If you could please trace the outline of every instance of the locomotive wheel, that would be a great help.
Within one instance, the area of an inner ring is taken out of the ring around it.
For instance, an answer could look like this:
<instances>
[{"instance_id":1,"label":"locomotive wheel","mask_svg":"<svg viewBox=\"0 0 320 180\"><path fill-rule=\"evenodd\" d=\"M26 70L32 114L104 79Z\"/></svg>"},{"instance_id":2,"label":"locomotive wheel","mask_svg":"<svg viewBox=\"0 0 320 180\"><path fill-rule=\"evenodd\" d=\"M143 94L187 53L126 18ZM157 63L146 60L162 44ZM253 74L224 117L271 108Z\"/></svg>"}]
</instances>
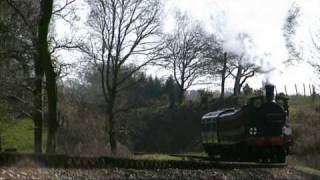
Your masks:
<instances>
[{"instance_id":1,"label":"locomotive wheel","mask_svg":"<svg viewBox=\"0 0 320 180\"><path fill-rule=\"evenodd\" d=\"M277 147L274 151L274 155L273 162L278 163L285 163L286 161L286 152L285 148L280 146L281 147Z\"/></svg>"},{"instance_id":2,"label":"locomotive wheel","mask_svg":"<svg viewBox=\"0 0 320 180\"><path fill-rule=\"evenodd\" d=\"M275 151L270 158L271 158L272 161L270 162L275 163L285 163L286 161L286 152L284 148L279 147L279 148L275 150Z\"/></svg>"},{"instance_id":3,"label":"locomotive wheel","mask_svg":"<svg viewBox=\"0 0 320 180\"><path fill-rule=\"evenodd\" d=\"M284 149L282 149L278 151L277 158L277 162L280 163L285 163L286 161L286 153Z\"/></svg>"},{"instance_id":4,"label":"locomotive wheel","mask_svg":"<svg viewBox=\"0 0 320 180\"><path fill-rule=\"evenodd\" d=\"M278 159L278 163L285 163L286 161L286 155L284 154L280 155L279 155Z\"/></svg>"}]
</instances>

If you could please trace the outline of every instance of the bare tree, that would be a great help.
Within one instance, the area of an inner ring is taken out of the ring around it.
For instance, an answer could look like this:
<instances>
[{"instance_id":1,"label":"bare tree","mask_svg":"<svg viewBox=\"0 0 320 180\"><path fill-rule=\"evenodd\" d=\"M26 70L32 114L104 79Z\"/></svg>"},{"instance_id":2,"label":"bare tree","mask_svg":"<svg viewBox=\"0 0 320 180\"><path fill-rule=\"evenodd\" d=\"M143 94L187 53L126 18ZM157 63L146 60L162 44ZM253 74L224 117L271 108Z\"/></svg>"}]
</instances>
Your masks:
<instances>
[{"instance_id":1,"label":"bare tree","mask_svg":"<svg viewBox=\"0 0 320 180\"><path fill-rule=\"evenodd\" d=\"M18 3L15 1L7 0L6 4L2 4L9 9L11 6L11 12L17 14L17 18L19 23L11 28L19 29L24 33L14 31L14 35L19 42L19 46L29 51L23 50L24 54L28 53L28 56L21 56L21 49L13 48L9 51L7 51L7 55L12 58L12 57L21 59L29 58L27 62L25 62L24 66L31 66L32 63L34 68L29 68L34 70L33 84L25 84L26 89L31 90L33 94L33 108L32 118L34 122L35 127L34 132L34 144L35 152L41 153L42 141L42 91L43 71L40 62L40 60L36 52L36 39L37 31L36 27L37 23L38 5L36 2L30 1L25 0ZM25 75L26 78L31 76L30 72ZM30 62L31 58L34 62Z\"/></svg>"},{"instance_id":2,"label":"bare tree","mask_svg":"<svg viewBox=\"0 0 320 180\"><path fill-rule=\"evenodd\" d=\"M302 61L304 61L310 64L314 69L317 74L320 75L320 64L318 58L319 60L320 52L320 34L318 31L314 32L313 33L310 29L311 49L310 47L306 48L305 49L297 44L295 39L296 35L297 28L299 27L299 18L301 17L301 13L300 8L297 4L292 4L291 8L288 11L287 18L283 28L283 32L284 38L285 36L287 51L288 49L289 58L287 62L292 63ZM304 56L304 51L310 51L311 55L311 58L309 57Z\"/></svg>"},{"instance_id":3,"label":"bare tree","mask_svg":"<svg viewBox=\"0 0 320 180\"><path fill-rule=\"evenodd\" d=\"M228 58L228 54L225 52L223 56L222 66L221 75L221 89L220 100L224 101L222 100L224 100L225 88L225 82L226 78L231 74L229 73L227 73L227 68Z\"/></svg>"},{"instance_id":4,"label":"bare tree","mask_svg":"<svg viewBox=\"0 0 320 180\"><path fill-rule=\"evenodd\" d=\"M224 52L222 45L223 42L220 42L215 36L211 35L205 38L205 44L204 57L206 60L206 66L204 66L204 70L210 77L217 78L221 78L221 87L220 100L223 102L225 91L225 82L227 78L231 75L230 71L232 71L234 67L231 66L231 64L234 60L235 58L235 54L231 53Z\"/></svg>"},{"instance_id":5,"label":"bare tree","mask_svg":"<svg viewBox=\"0 0 320 180\"><path fill-rule=\"evenodd\" d=\"M232 54L232 58L233 60L229 62L229 66L228 70L231 75L234 79L234 90L233 95L236 96L240 95L240 92L244 84L247 80L248 79L254 76L256 72L260 72L262 73L261 67L255 64L255 60L256 61L258 57L253 56L250 52L252 49L254 45L251 38L248 34L244 33L239 33L236 40L239 41L240 45L238 52L233 52ZM265 71L265 72L269 72L270 70L269 71Z\"/></svg>"},{"instance_id":6,"label":"bare tree","mask_svg":"<svg viewBox=\"0 0 320 180\"><path fill-rule=\"evenodd\" d=\"M156 45L155 36L158 32L159 2L156 0L89 0L88 2L91 8L90 16L88 21L88 25L90 29L90 38L81 49L89 61L94 63L100 72L103 96L107 106L107 116L105 122L105 130L108 134L112 153L117 154L117 114L129 107L118 107L118 98L121 93L131 85L126 82L126 80L155 59L151 56ZM125 75L120 76L121 70L124 66L134 62L135 66Z\"/></svg>"},{"instance_id":7,"label":"bare tree","mask_svg":"<svg viewBox=\"0 0 320 180\"><path fill-rule=\"evenodd\" d=\"M300 9L296 4L292 4L289 10L288 9L288 14L284 25L283 28L283 34L285 38L285 41L288 52L289 57L287 61L288 62L298 61L303 59L302 56L302 51L301 49L297 47L297 45L294 40L295 34L296 34L296 30L298 23L298 18L299 18L301 14Z\"/></svg>"},{"instance_id":8,"label":"bare tree","mask_svg":"<svg viewBox=\"0 0 320 180\"><path fill-rule=\"evenodd\" d=\"M37 40L38 40L37 46L37 50L46 79L46 88L48 100L48 128L47 145L47 149L46 149L48 153L53 153L55 150L55 141L54 143L55 135L59 125L57 115L57 94L56 75L50 53L48 44L48 40L49 26L51 19L53 11L53 0L41 0L40 5L39 19Z\"/></svg>"},{"instance_id":9,"label":"bare tree","mask_svg":"<svg viewBox=\"0 0 320 180\"><path fill-rule=\"evenodd\" d=\"M320 55L320 33L318 32L314 34L311 34L311 38L314 49L313 47L314 51L315 49L314 56L316 60L310 61L309 60L309 64L313 67L315 71L318 75L319 79L320 77L320 63L319 59Z\"/></svg>"},{"instance_id":10,"label":"bare tree","mask_svg":"<svg viewBox=\"0 0 320 180\"><path fill-rule=\"evenodd\" d=\"M48 115L49 113L48 123L47 152L50 153L54 152L55 148L54 141L56 132L59 125L57 115L57 94L56 75L54 63L51 58L51 55L49 49L48 40L49 28L52 16L54 13L58 14L71 3L75 0L67 0L65 6L59 7L57 11L53 9L54 4L54 0L42 0L38 2L27 0L18 2L14 0L6 0L7 4L17 13L24 24L26 29L29 33L30 48L34 50L33 58L34 62L35 79L34 82L35 86L34 95L34 109L33 118L35 125L35 152L41 152L42 134L42 96L42 87L44 74L46 78L46 88L48 100Z\"/></svg>"},{"instance_id":11,"label":"bare tree","mask_svg":"<svg viewBox=\"0 0 320 180\"><path fill-rule=\"evenodd\" d=\"M35 49L34 59L35 75L36 73L35 84L36 88L34 91L35 99L34 103L36 107L34 114L34 120L36 128L35 131L35 138L40 138L35 140L35 147L36 152L41 152L41 139L42 121L41 116L42 102L41 98L43 73L46 77L47 86L46 86L48 98L48 110L49 114L48 125L47 152L54 152L53 141L55 132L57 128L56 103L57 105L56 84L55 75L54 70L52 66L51 57L49 51L47 38L49 30L49 26L53 10L53 0L44 0L40 1L40 4L36 4L33 8L37 9L38 6L39 10L31 13L34 16L28 17L24 10L25 6L18 5L16 1L11 0L7 0L8 5L17 13L21 16L20 17L25 24L29 31L32 44L31 47ZM23 5L27 5L27 1L25 1Z\"/></svg>"},{"instance_id":12,"label":"bare tree","mask_svg":"<svg viewBox=\"0 0 320 180\"><path fill-rule=\"evenodd\" d=\"M177 24L172 34L168 34L164 35L164 48L161 52L163 59L162 63L160 65L167 69L172 71L174 79L177 84L179 88L179 92L178 101L181 105L183 103L184 95L185 91L189 88L194 84L196 79L200 77L204 74L203 68L205 65L205 61L202 57L202 53L205 47L203 41L203 37L204 33L199 25L192 24L191 20L185 15L177 14L176 18Z\"/></svg>"},{"instance_id":13,"label":"bare tree","mask_svg":"<svg viewBox=\"0 0 320 180\"><path fill-rule=\"evenodd\" d=\"M234 90L233 95L235 96L239 96L240 94L240 92L244 84L247 80L248 79L254 76L256 72L259 72L261 68L255 64L248 62L245 58L247 57L243 54L237 57L239 58L233 64L232 62L233 69L228 69L230 70L229 72L233 77L235 79L234 84Z\"/></svg>"}]
</instances>

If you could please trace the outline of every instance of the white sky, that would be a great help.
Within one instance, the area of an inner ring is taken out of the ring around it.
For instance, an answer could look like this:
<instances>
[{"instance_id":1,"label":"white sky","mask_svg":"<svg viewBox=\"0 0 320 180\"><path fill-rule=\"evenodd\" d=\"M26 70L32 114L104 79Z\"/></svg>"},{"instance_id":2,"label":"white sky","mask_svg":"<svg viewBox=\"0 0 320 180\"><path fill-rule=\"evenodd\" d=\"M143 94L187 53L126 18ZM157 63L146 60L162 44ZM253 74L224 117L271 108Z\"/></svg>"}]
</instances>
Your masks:
<instances>
[{"instance_id":1,"label":"white sky","mask_svg":"<svg viewBox=\"0 0 320 180\"><path fill-rule=\"evenodd\" d=\"M283 63L287 58L287 51L285 45L282 28L290 5L295 1L301 8L302 15L300 18L300 25L297 31L297 41L302 46L307 48L310 44L310 37L309 33L310 29L314 31L317 30L320 18L320 0L309 0L305 1L301 0L210 0L164 0L166 16L164 19L165 30L170 32L170 26L174 22L171 14L175 8L179 8L183 11L190 13L196 19L206 25L208 32L216 33L227 42L224 45L225 48L233 51L239 50L239 44L235 39L238 33L246 33L251 36L253 43L252 54L264 59L263 63L258 60L257 64L267 68L272 67L276 67L275 71L248 80L250 86L257 88L261 87L262 81L268 80L276 85L279 91L283 91L285 85L287 85L288 93L294 93L294 84L297 84L302 93L302 83L315 83L314 75L311 68L305 63L287 67ZM68 34L69 29L63 24L57 21L57 32L60 34ZM83 20L87 11L82 0L78 0L78 3L82 4L82 8L79 12ZM229 80L228 85L232 87L232 80ZM152 71L158 74L160 70ZM220 89L216 85L215 89ZM211 89L213 87L206 87Z\"/></svg>"},{"instance_id":2,"label":"white sky","mask_svg":"<svg viewBox=\"0 0 320 180\"><path fill-rule=\"evenodd\" d=\"M261 57L267 56L261 65L258 60L257 64L267 67L276 67L276 70L268 74L261 75L248 81L250 86L257 88L261 87L262 81L267 80L277 85L279 91L284 91L284 85L287 85L288 93L294 93L294 84L297 84L300 92L302 92L302 83L315 83L313 70L306 63L302 63L287 67L283 63L288 57L282 30L288 10L293 2L297 3L301 8L302 15L300 18L301 23L297 31L297 41L303 46L308 46L310 42L309 28L313 28L317 29L316 25L319 21L320 17L320 0L297 1L289 0L201 0L167 0L171 7L179 7L183 10L190 13L197 19L203 22L209 27L209 31L213 32L216 31L221 34L222 38L226 41L225 48L234 51L238 50L238 44L235 40L235 36L239 33L243 32L249 34L252 38L254 45L254 53ZM229 79L229 84L231 88L233 82Z\"/></svg>"}]
</instances>

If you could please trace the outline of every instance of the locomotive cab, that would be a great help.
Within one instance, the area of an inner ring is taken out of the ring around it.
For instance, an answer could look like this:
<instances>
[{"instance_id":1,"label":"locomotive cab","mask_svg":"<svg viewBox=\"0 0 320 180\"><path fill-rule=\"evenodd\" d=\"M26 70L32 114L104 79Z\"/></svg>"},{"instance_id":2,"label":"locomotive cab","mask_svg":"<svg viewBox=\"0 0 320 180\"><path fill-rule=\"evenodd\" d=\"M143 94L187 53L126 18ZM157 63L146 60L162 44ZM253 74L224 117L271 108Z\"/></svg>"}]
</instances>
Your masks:
<instances>
[{"instance_id":1,"label":"locomotive cab","mask_svg":"<svg viewBox=\"0 0 320 180\"><path fill-rule=\"evenodd\" d=\"M245 135L245 128L244 124L240 118L241 114L241 109L229 108L231 109L225 109L209 113L203 116L201 121L202 127L202 143L206 151L210 156L221 155L221 151L228 151L231 147L231 149L236 148L235 143L245 138L244 133Z\"/></svg>"}]
</instances>

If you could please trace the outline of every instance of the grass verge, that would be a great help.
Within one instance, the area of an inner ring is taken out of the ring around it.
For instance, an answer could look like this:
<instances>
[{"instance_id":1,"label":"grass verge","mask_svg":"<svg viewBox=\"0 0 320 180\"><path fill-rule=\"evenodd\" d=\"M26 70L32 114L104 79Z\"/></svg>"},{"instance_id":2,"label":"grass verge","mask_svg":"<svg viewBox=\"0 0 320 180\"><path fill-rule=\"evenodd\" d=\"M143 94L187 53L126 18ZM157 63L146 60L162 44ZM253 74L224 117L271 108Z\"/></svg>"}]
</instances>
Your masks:
<instances>
[{"instance_id":1,"label":"grass verge","mask_svg":"<svg viewBox=\"0 0 320 180\"><path fill-rule=\"evenodd\" d=\"M301 161L302 164L320 170L320 135L319 131L320 127L320 97L316 97L314 100L312 97L293 96L289 98L290 114L290 119L293 130L294 145L292 149L293 151L293 158L296 160L293 162Z\"/></svg>"},{"instance_id":2,"label":"grass verge","mask_svg":"<svg viewBox=\"0 0 320 180\"><path fill-rule=\"evenodd\" d=\"M20 119L6 126L6 127L1 134L2 140L2 149L15 148L19 152L33 152L34 148L34 130L33 121L30 119ZM43 130L43 147L45 146L46 140L46 133L44 128Z\"/></svg>"}]
</instances>

